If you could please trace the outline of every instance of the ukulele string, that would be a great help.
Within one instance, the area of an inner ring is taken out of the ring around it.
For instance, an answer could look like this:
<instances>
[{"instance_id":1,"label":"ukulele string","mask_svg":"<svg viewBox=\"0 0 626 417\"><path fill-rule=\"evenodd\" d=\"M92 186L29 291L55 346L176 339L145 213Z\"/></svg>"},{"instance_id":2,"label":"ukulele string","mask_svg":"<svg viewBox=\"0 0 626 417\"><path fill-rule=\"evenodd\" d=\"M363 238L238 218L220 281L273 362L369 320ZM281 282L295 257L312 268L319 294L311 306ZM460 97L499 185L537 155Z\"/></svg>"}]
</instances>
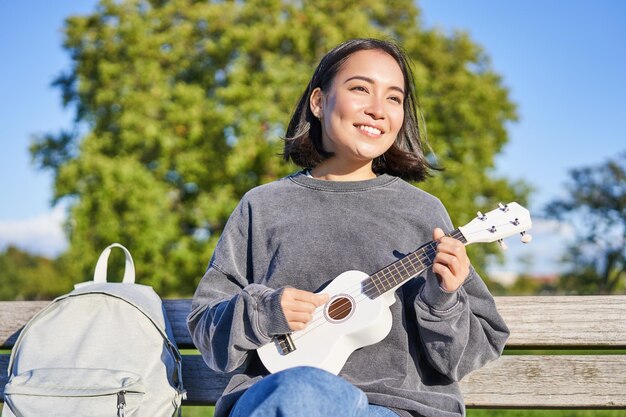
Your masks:
<instances>
[{"instance_id":1,"label":"ukulele string","mask_svg":"<svg viewBox=\"0 0 626 417\"><path fill-rule=\"evenodd\" d=\"M418 257L417 261L419 262L421 269L417 269L408 277L413 277L422 272L432 264L431 256L436 252L437 241L432 241L398 261L403 268L408 272L405 265L401 263L411 255L416 254ZM363 281L356 285L347 289L347 295L353 297L355 306L369 297L364 296L369 290L375 288L379 295L382 295L374 279L370 279L370 284L367 283L362 285ZM317 308L314 312L313 319L304 330L294 333L293 341L295 341L325 324L329 323L324 316L326 304ZM388 279L393 279L393 286L400 284L403 280L396 282L396 277L392 271L388 271L382 274L388 286L391 281ZM343 307L333 311L336 315L341 315L353 308L352 303L348 303ZM463 241L462 239L466 238L459 229L456 229L447 236ZM387 267L368 277L370 278L395 264L395 263ZM409 260L411 267L415 268L413 262ZM423 262L424 257L430 262L428 263ZM391 273L391 278L386 274ZM400 272L396 266L396 271Z\"/></svg>"},{"instance_id":2,"label":"ukulele string","mask_svg":"<svg viewBox=\"0 0 626 417\"><path fill-rule=\"evenodd\" d=\"M323 312L327 304L317 308L314 312L312 321L308 323L307 327L303 330L293 334L293 340L295 341L325 324L329 323ZM363 281L356 285L347 289L344 294L353 298L355 305L368 298L365 294L370 290L376 288L378 295L382 295L376 284L372 279L370 284L362 285ZM436 252L436 242L431 242L412 253L420 252L421 257L425 256L429 258ZM403 281L396 282L397 277L390 270L391 276L384 274L382 275L388 286L392 282L392 287ZM347 303L344 307L340 307L333 312L336 314L341 315L353 308L352 303ZM409 275L411 277L423 272L428 266L419 259L421 269L416 269L413 274ZM415 269L415 265L410 265ZM377 273L381 273L385 268ZM380 279L379 282L383 283Z\"/></svg>"},{"instance_id":3,"label":"ukulele string","mask_svg":"<svg viewBox=\"0 0 626 417\"><path fill-rule=\"evenodd\" d=\"M309 323L305 329L292 334L294 342L323 325L329 323L324 314L326 304L319 307L314 311L313 320ZM368 291L375 288L379 295L382 295L374 281L371 279L369 284L362 285L363 281L356 285L347 289L347 295L353 298L355 305L368 298L366 295ZM437 243L433 241L427 244L413 253L420 252L420 258L425 256L429 259L436 251L436 247ZM403 281L396 282L397 277L393 276L393 272L391 272L392 275L383 274L383 278L386 280L385 284L389 285L393 281L393 287ZM352 303L348 303L344 307L340 307L333 312L339 316L353 308ZM421 269L416 269L415 273L409 276L414 276L425 270L428 266L419 259ZM411 266L414 268L416 267L411 262ZM400 260L406 259L406 257Z\"/></svg>"},{"instance_id":4,"label":"ukulele string","mask_svg":"<svg viewBox=\"0 0 626 417\"><path fill-rule=\"evenodd\" d=\"M437 241L431 241L425 245L400 260L401 262L412 254L417 254L421 269L416 269L409 277L415 276L422 272L432 264L431 256L436 252ZM329 323L323 312L327 304L319 307L314 311L312 320L304 330L293 333L293 340L294 342L323 325ZM375 287L380 296L382 294L374 281L370 280L372 284L361 285L363 281L356 285L347 289L347 295L353 298L355 305L369 297L364 296L369 290ZM348 303L333 312L339 316L353 308L352 303ZM392 276L390 278L385 272L383 275L387 285L391 282L389 278L393 279L393 287L403 281L396 282L396 278L391 271ZM457 229L447 236L460 240L464 235ZM425 256L431 263L425 264L422 260ZM402 263L402 266L407 273L408 271ZM379 273L387 268L384 268L376 273ZM414 269L415 267L411 261L411 265ZM395 270L399 271L397 266Z\"/></svg>"},{"instance_id":5,"label":"ukulele string","mask_svg":"<svg viewBox=\"0 0 626 417\"><path fill-rule=\"evenodd\" d=\"M390 270L382 274L385 281L384 283L380 280L377 281L383 284L389 284L393 279L393 286L397 285L400 282L396 282L398 272L401 276L403 274L395 264L400 264L404 270L404 274L411 277L417 275L432 264L431 256L436 252L437 242L435 241L431 241L425 245L396 262L368 277L371 278L394 265L396 272ZM370 279L370 284L366 284L362 286L363 292L368 292L375 288L380 296L386 291L381 292L376 284L376 279ZM457 229L447 236L460 240L464 235ZM406 260L409 261L411 267L416 270L412 272L408 271L407 267L402 263ZM417 258L418 263L419 270L409 257L415 254ZM349 292L358 289L359 285L348 289L349 293L348 295L354 295ZM429 262L424 262L425 259Z\"/></svg>"}]
</instances>

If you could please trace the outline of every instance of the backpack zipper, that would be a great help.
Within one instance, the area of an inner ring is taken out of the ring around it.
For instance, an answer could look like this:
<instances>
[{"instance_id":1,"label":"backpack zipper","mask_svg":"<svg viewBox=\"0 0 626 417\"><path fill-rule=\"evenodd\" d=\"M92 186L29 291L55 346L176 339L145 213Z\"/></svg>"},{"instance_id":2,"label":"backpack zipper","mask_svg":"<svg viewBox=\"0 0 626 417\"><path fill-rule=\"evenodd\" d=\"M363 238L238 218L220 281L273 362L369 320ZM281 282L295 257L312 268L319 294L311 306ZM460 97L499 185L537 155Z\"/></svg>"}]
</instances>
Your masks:
<instances>
[{"instance_id":1,"label":"backpack zipper","mask_svg":"<svg viewBox=\"0 0 626 417\"><path fill-rule=\"evenodd\" d=\"M125 412L124 410L126 405L125 396L126 391L122 390L117 393L117 417L123 417L125 416Z\"/></svg>"}]
</instances>

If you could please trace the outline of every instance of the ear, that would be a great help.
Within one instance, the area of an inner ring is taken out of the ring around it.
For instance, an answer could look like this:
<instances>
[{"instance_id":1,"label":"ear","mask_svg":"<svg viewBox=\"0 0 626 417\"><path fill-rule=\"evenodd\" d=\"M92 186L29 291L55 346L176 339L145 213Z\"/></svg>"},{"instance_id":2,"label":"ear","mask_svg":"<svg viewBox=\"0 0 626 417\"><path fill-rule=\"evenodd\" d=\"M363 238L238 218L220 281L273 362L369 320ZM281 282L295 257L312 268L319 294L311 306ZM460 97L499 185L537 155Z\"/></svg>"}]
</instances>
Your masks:
<instances>
[{"instance_id":1,"label":"ear","mask_svg":"<svg viewBox=\"0 0 626 417\"><path fill-rule=\"evenodd\" d=\"M322 106L323 98L323 91L318 87L313 90L310 96L309 103L310 101L310 109L314 116L319 119L323 116Z\"/></svg>"}]
</instances>

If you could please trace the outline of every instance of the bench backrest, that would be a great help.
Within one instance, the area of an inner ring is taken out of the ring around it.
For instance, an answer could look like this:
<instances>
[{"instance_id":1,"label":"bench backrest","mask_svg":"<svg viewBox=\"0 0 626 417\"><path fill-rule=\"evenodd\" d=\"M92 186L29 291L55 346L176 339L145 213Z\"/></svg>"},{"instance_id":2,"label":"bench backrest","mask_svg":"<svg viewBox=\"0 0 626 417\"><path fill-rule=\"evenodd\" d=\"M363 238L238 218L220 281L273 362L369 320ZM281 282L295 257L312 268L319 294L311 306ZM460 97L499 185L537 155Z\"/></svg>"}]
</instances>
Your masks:
<instances>
[{"instance_id":1,"label":"bench backrest","mask_svg":"<svg viewBox=\"0 0 626 417\"><path fill-rule=\"evenodd\" d=\"M500 359L469 375L461 383L467 407L504 408L626 408L626 296L570 296L496 297L497 305L512 332L505 353ZM213 405L228 382L230 375L218 374L208 369L198 354L184 354L183 363L184 386L188 391L187 405ZM0 302L0 349L11 349L23 325L49 302L33 301ZM190 306L190 300L165 300L164 304L173 327L175 337L180 349L194 349L185 322ZM7 381L8 353L0 354L0 396ZM541 350L529 354L528 350Z\"/></svg>"}]
</instances>

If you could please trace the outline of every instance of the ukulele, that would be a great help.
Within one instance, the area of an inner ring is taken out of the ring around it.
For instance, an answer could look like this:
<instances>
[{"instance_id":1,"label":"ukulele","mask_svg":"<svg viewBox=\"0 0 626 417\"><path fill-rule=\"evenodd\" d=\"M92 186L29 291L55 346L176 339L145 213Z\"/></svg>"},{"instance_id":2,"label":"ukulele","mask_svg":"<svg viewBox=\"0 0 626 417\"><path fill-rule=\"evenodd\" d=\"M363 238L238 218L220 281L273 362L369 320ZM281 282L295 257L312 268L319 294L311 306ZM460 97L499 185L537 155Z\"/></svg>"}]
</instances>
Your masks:
<instances>
[{"instance_id":1,"label":"ukulele","mask_svg":"<svg viewBox=\"0 0 626 417\"><path fill-rule=\"evenodd\" d=\"M435 257L437 242L432 241L371 275L358 271L346 271L335 278L321 291L330 295L329 301L315 310L312 320L305 329L274 337L270 342L256 350L265 367L272 373L296 366L313 366L338 374L353 351L362 347L374 344L384 339L392 328L392 316L389 308L395 301L394 292L399 287L431 266ZM448 235L467 245L471 243L484 243L497 241L505 248L502 239L517 233L522 234L522 242L529 243L532 237L525 232L531 228L531 218L528 210L513 201L485 214L478 212L476 218L466 225L456 229Z\"/></svg>"}]
</instances>

